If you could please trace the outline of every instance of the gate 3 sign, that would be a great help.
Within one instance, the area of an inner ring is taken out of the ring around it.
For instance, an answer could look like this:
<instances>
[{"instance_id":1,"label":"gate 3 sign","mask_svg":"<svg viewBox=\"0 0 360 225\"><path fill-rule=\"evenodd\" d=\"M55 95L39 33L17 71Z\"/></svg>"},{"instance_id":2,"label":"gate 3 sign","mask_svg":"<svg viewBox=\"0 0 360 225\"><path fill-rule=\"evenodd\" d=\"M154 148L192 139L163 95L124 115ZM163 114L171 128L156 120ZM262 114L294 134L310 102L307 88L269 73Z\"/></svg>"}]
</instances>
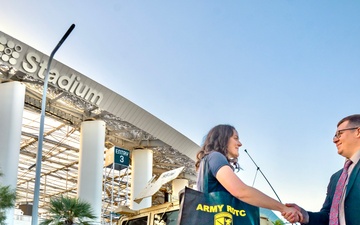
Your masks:
<instances>
[{"instance_id":1,"label":"gate 3 sign","mask_svg":"<svg viewBox=\"0 0 360 225\"><path fill-rule=\"evenodd\" d=\"M119 164L125 166L129 166L129 154L130 156L129 150L123 149L118 147L114 147L114 160L115 164Z\"/></svg>"}]
</instances>

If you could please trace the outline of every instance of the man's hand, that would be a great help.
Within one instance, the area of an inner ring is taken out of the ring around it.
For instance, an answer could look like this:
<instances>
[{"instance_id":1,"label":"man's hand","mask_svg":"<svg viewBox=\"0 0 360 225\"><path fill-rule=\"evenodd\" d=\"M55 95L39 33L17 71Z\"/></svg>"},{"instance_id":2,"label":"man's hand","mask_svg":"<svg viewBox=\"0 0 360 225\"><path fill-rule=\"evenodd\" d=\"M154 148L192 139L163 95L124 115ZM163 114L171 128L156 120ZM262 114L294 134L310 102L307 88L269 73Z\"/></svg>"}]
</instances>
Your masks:
<instances>
[{"instance_id":1,"label":"man's hand","mask_svg":"<svg viewBox=\"0 0 360 225\"><path fill-rule=\"evenodd\" d=\"M287 214L284 212L283 211L282 216L290 222L292 223L297 222L301 222L299 223L305 224L309 222L309 217L308 213L304 209L300 207L296 204L292 203L286 203L285 205L289 207L292 207L296 209L301 213L301 217L299 217L299 219L294 218L291 214ZM298 221L293 221L296 220Z\"/></svg>"}]
</instances>

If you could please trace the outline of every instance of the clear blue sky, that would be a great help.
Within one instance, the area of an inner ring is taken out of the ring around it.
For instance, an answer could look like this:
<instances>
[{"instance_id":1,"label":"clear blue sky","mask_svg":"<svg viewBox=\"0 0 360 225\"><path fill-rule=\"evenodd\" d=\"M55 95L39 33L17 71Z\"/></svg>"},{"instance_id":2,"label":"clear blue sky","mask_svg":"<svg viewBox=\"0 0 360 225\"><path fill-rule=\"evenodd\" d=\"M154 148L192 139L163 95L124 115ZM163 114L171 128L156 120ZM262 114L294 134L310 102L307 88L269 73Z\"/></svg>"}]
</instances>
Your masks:
<instances>
[{"instance_id":1,"label":"clear blue sky","mask_svg":"<svg viewBox=\"0 0 360 225\"><path fill-rule=\"evenodd\" d=\"M318 210L322 205L330 176L342 166L344 159L337 155L332 139L338 120L350 114L359 113L360 45L360 1L311 0L237 1L190 0L172 1L159 0L147 1L83 1L57 1L39 0L32 2L25 0L2 1L0 30L49 55L63 35L73 22L77 26L55 56L57 60L115 91L151 113L199 144L209 129L220 123L232 124L237 128L243 145L240 154L240 162L244 170L238 174L247 184L252 185L257 169L243 150L247 150L271 183L283 202L295 202L309 210ZM259 172L254 186L275 198L273 192Z\"/></svg>"}]
</instances>

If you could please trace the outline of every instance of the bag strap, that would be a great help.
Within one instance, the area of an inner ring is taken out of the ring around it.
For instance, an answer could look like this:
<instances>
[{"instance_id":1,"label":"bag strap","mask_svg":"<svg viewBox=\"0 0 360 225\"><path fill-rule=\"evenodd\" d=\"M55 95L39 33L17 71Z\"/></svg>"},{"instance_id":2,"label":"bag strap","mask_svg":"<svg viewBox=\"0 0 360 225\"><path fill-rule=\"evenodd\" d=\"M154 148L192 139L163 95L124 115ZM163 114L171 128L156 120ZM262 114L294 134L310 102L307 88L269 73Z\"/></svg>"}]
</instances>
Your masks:
<instances>
[{"instance_id":1,"label":"bag strap","mask_svg":"<svg viewBox=\"0 0 360 225\"><path fill-rule=\"evenodd\" d=\"M209 170L208 159L207 161L208 156L205 156L202 160L202 164L203 164L201 169L203 180L203 184L202 189L201 191L205 193L208 193L208 174Z\"/></svg>"}]
</instances>

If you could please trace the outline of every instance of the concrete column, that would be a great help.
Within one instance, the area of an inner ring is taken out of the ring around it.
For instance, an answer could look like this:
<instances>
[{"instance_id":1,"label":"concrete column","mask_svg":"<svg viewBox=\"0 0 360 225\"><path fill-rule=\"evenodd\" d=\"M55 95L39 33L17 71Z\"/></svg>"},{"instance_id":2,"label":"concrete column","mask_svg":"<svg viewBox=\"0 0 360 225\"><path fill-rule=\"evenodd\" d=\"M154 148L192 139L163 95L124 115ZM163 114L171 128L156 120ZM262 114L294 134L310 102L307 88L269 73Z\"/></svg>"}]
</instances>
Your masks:
<instances>
[{"instance_id":1,"label":"concrete column","mask_svg":"<svg viewBox=\"0 0 360 225\"><path fill-rule=\"evenodd\" d=\"M77 185L78 192L78 198L89 203L92 207L94 213L97 217L96 221L100 223L101 219L102 197L102 180L103 172L104 156L105 128L106 126L104 121L86 121L81 124L80 148L79 161L78 186Z\"/></svg>"},{"instance_id":2,"label":"concrete column","mask_svg":"<svg viewBox=\"0 0 360 225\"><path fill-rule=\"evenodd\" d=\"M179 199L179 192L184 189L184 188L189 186L189 181L186 179L174 179L172 182L172 201L178 201Z\"/></svg>"},{"instance_id":3,"label":"concrete column","mask_svg":"<svg viewBox=\"0 0 360 225\"><path fill-rule=\"evenodd\" d=\"M18 166L19 160L21 135L22 121L24 105L25 93L26 86L19 82L10 82L6 83L1 83L0 86L0 139L1 146L0 151L0 169L4 175L0 179L0 183L5 186L9 186L13 189L16 189L17 183ZM14 217L14 208L6 211L6 224L12 225Z\"/></svg>"},{"instance_id":4,"label":"concrete column","mask_svg":"<svg viewBox=\"0 0 360 225\"><path fill-rule=\"evenodd\" d=\"M153 154L152 150L146 149L137 150L133 150L131 155L132 161L131 189L130 209L137 210L145 208L152 206L152 198L150 197L144 198L139 204L133 201L137 196L146 186L148 182L152 177L153 158Z\"/></svg>"}]
</instances>

